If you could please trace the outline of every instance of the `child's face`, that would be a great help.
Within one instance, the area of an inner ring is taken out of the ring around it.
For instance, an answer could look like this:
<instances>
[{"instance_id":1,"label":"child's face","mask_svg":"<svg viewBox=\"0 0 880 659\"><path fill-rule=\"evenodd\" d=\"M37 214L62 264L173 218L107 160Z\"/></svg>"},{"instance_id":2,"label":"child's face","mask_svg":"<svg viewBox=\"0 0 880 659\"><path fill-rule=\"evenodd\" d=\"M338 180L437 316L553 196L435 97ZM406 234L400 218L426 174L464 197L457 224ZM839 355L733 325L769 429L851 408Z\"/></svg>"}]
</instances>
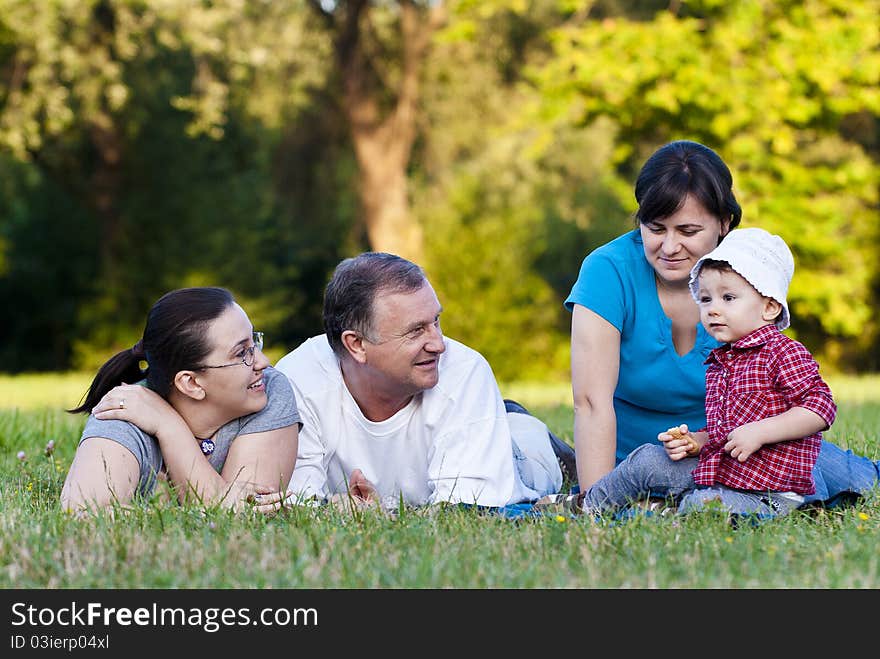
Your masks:
<instances>
[{"instance_id":1,"label":"child's face","mask_svg":"<svg viewBox=\"0 0 880 659\"><path fill-rule=\"evenodd\" d=\"M765 325L773 323L781 310L781 306L776 300L763 296L741 276L734 271L711 269L702 269L699 275L698 303L700 310L701 322L708 333L720 342L734 342L753 331Z\"/></svg>"}]
</instances>

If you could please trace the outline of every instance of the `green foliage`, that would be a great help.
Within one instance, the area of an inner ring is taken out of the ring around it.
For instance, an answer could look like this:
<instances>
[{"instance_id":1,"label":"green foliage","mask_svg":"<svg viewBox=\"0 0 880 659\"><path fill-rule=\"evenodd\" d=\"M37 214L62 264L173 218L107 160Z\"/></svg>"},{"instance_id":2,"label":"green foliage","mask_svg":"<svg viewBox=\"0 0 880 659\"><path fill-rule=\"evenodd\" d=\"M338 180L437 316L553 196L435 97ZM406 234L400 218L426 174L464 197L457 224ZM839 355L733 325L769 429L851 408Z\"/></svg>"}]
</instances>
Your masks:
<instances>
[{"instance_id":1,"label":"green foliage","mask_svg":"<svg viewBox=\"0 0 880 659\"><path fill-rule=\"evenodd\" d=\"M0 363L5 371L50 369L70 363L72 344L77 339L76 326L80 302L86 297L97 274L94 245L89 245L89 235L95 233L94 220L71 193L44 176L33 164L15 160L0 152L0 243L5 247L0 278L0 303L7 312L0 334Z\"/></svg>"},{"instance_id":2,"label":"green foliage","mask_svg":"<svg viewBox=\"0 0 880 659\"><path fill-rule=\"evenodd\" d=\"M146 4L134 1L36 4L0 1L0 65L0 169L4 188L0 203L0 301L16 315L0 332L0 356L5 370L95 367L115 351L132 345L142 330L146 310L164 291L181 286L209 284L229 286L278 346L291 347L320 328L320 294L328 273L348 244L346 236L353 217L351 156L344 152L347 138L332 110L310 106L297 123L312 88L324 78L327 50L305 25L302 10L289 3L250 3L243 17L241 2Z\"/></svg>"},{"instance_id":3,"label":"green foliage","mask_svg":"<svg viewBox=\"0 0 880 659\"><path fill-rule=\"evenodd\" d=\"M550 20L552 3L544 2L530 8L528 15L502 11L503 3L475 5L461 20L468 21L475 32L463 35L454 20L439 37L427 76L425 110L431 124L448 128L429 132L417 157L426 174L414 178L413 210L426 231L426 267L444 306L444 332L484 353L500 379L568 378L568 314L562 307L586 251L626 229L625 213L604 185L612 150L613 126L599 125L588 130L544 125L528 121L525 108L533 108L538 100L531 89L520 84L524 63L541 55L540 27Z\"/></svg>"},{"instance_id":4,"label":"green foliage","mask_svg":"<svg viewBox=\"0 0 880 659\"><path fill-rule=\"evenodd\" d=\"M794 250L798 269L789 296L796 334L830 367L865 369L880 364L880 324L873 300L880 289L878 225L880 70L877 0L637 2L633 0L458 0L446 3L446 26L437 33L419 85L418 137L408 169L411 210L425 237L425 264L443 300L445 331L484 352L501 377L566 377L569 314L561 307L586 253L631 226L633 178L644 159L666 140L699 139L718 150L731 166L748 225L782 233ZM0 304L12 312L0 331L0 369L14 371L94 366L138 338L147 308L167 289L207 283L229 286L280 352L319 332L322 291L338 259L370 247L362 228L358 171L331 32L311 3L231 0L197 3L102 0L40 3L0 0ZM392 25L396 3L383 3L374 17L377 34L367 35L372 75L392 89L402 69L400 41L380 39Z\"/></svg>"},{"instance_id":5,"label":"green foliage","mask_svg":"<svg viewBox=\"0 0 880 659\"><path fill-rule=\"evenodd\" d=\"M528 205L525 209L526 217L517 212L513 198L496 198L488 194L479 180L456 180L456 195L450 200L449 215L430 223L433 242L427 271L437 287L444 309L444 332L476 348L491 362L498 378L537 377L549 371L559 373L567 367L567 354L558 348L565 342L558 331L555 315L534 313L537 309L553 307L559 303L552 289L539 277L529 272L541 245L534 240L537 217ZM504 245L504 249L486 250L486 245ZM512 185L517 181L514 174L510 176Z\"/></svg>"},{"instance_id":6,"label":"green foliage","mask_svg":"<svg viewBox=\"0 0 880 659\"><path fill-rule=\"evenodd\" d=\"M866 149L870 134L843 134L848 117L865 112L877 117L880 106L880 53L876 19L880 5L876 2L769 2L753 0L735 3L685 3L691 14L658 13L651 22L631 21L625 15L569 23L551 33L555 57L532 71L532 80L548 101L542 108L560 123L590 124L600 117L612 117L619 130L616 158L623 180L632 181L636 168L660 143L677 138L698 139L719 150L734 172L735 185L745 209L744 226L757 225L782 234L792 246L799 267L789 296L796 328L811 347L830 360L842 356L844 342L874 326L869 289L877 264L876 212L879 168Z\"/></svg>"}]
</instances>

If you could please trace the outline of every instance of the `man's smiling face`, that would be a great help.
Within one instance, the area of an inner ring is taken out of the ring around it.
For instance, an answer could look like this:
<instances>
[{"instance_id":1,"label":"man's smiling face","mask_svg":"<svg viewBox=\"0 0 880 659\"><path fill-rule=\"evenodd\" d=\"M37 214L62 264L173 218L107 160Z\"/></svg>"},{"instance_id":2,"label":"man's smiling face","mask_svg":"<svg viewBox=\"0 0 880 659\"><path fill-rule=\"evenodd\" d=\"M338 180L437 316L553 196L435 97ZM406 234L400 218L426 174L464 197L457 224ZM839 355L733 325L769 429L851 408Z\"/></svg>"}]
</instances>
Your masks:
<instances>
[{"instance_id":1,"label":"man's smiling face","mask_svg":"<svg viewBox=\"0 0 880 659\"><path fill-rule=\"evenodd\" d=\"M439 359L445 348L439 317L442 309L434 290L426 281L417 291L398 293L379 293L373 303L373 325L370 336L365 337L366 364L376 382L377 388L389 393L412 395L436 386L439 376Z\"/></svg>"}]
</instances>

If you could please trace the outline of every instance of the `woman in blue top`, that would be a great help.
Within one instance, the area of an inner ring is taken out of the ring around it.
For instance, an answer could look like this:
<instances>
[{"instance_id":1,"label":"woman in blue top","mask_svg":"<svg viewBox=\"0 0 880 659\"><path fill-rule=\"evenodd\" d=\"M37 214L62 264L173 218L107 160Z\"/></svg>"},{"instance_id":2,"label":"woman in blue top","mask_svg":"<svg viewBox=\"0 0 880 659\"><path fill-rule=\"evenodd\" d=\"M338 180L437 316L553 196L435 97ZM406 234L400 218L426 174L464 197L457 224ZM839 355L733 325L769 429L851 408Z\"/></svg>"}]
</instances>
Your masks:
<instances>
[{"instance_id":1,"label":"woman in blue top","mask_svg":"<svg viewBox=\"0 0 880 659\"><path fill-rule=\"evenodd\" d=\"M638 228L596 249L586 257L565 306L572 312L571 348L572 382L575 418L574 433L579 487L584 492L637 447L647 442L657 442L658 433L682 423L696 429L705 426L705 358L719 344L705 332L688 286L690 269L740 223L742 212L732 189L732 174L714 150L693 141L675 141L660 148L645 162L635 185ZM827 501L845 492L861 493L873 486L878 480L878 464L824 441L814 473L817 493L807 499Z\"/></svg>"}]
</instances>

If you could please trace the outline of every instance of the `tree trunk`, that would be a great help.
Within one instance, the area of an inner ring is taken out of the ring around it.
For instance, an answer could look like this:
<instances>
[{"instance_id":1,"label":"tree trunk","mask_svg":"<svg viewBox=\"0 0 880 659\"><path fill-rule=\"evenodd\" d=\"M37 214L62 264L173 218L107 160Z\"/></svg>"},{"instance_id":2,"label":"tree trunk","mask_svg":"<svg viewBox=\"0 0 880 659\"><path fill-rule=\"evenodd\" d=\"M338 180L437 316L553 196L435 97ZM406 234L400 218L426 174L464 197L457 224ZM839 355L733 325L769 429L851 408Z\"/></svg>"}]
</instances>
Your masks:
<instances>
[{"instance_id":1,"label":"tree trunk","mask_svg":"<svg viewBox=\"0 0 880 659\"><path fill-rule=\"evenodd\" d=\"M113 297L112 291L119 285L119 263L123 256L120 252L121 222L118 206L118 199L121 180L122 142L117 129L109 117L100 117L90 127L91 142L97 156L97 161L90 181L89 202L99 219L100 233L100 245L101 275L104 280L105 291Z\"/></svg>"},{"instance_id":2,"label":"tree trunk","mask_svg":"<svg viewBox=\"0 0 880 659\"><path fill-rule=\"evenodd\" d=\"M427 54L431 35L443 18L442 4L434 4L430 9L420 8L411 0L398 3L402 59L396 84L392 86L380 77L381 59L371 55L368 37L376 33L370 29L371 7L367 0L355 0L346 4L346 11L333 22L335 50L343 84L343 106L349 123L359 169L359 193L363 220L372 250L394 253L417 262L421 260L423 249L422 228L410 212L407 169L416 135L416 110L419 97L419 74ZM390 105L381 102L389 96L393 99Z\"/></svg>"},{"instance_id":3,"label":"tree trunk","mask_svg":"<svg viewBox=\"0 0 880 659\"><path fill-rule=\"evenodd\" d=\"M359 169L359 195L368 238L372 249L396 254L417 262L422 259L422 228L410 214L406 171L413 137L399 134L413 131L413 127L403 126L396 132L386 119L378 130L371 130L352 124L352 133ZM361 108L353 104L353 113L358 113Z\"/></svg>"}]
</instances>

